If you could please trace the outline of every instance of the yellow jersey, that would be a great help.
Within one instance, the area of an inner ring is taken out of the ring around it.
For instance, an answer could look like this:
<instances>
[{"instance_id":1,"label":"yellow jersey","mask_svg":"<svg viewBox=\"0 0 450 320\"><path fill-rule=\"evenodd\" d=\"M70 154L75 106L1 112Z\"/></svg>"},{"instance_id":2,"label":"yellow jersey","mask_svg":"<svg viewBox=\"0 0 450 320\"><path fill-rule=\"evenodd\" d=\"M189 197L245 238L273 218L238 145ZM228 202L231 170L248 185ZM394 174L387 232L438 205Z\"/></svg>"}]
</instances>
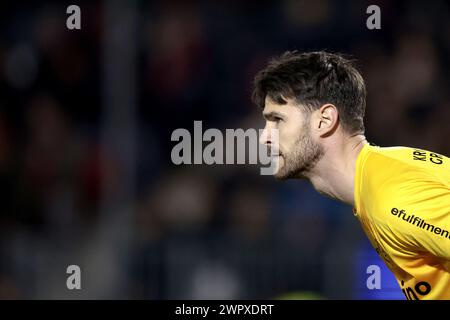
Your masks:
<instances>
[{"instance_id":1,"label":"yellow jersey","mask_svg":"<svg viewBox=\"0 0 450 320\"><path fill-rule=\"evenodd\" d=\"M405 147L381 147L370 144L365 144L357 158L356 164L354 197L355 203L353 210L374 248L395 276L407 300L434 299L450 299L450 158L430 151Z\"/></svg>"}]
</instances>

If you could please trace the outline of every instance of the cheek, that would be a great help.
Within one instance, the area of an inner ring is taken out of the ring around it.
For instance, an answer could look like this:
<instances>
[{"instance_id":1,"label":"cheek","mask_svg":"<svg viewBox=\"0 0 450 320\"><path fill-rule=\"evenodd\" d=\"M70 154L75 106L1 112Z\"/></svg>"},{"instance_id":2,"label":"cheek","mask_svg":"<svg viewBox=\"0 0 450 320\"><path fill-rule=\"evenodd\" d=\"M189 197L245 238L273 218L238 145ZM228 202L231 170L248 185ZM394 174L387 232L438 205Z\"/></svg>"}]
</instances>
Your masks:
<instances>
[{"instance_id":1,"label":"cheek","mask_svg":"<svg viewBox=\"0 0 450 320\"><path fill-rule=\"evenodd\" d=\"M280 150L283 152L291 152L294 147L298 139L301 135L302 133L301 128L297 125L286 123L284 126L280 126L279 131Z\"/></svg>"}]
</instances>

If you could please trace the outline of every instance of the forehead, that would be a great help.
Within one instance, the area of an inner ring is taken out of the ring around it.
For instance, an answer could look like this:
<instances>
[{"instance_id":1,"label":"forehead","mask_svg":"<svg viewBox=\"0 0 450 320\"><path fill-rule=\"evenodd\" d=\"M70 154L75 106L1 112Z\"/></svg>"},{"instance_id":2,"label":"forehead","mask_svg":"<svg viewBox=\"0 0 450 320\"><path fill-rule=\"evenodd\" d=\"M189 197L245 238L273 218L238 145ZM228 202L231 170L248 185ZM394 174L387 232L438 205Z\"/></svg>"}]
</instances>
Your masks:
<instances>
[{"instance_id":1,"label":"forehead","mask_svg":"<svg viewBox=\"0 0 450 320\"><path fill-rule=\"evenodd\" d=\"M285 104L280 104L274 101L269 97L267 96L265 99L265 103L263 113L264 115L273 113L277 113L283 115L297 115L302 116L302 108L292 99L285 99L287 103Z\"/></svg>"}]
</instances>

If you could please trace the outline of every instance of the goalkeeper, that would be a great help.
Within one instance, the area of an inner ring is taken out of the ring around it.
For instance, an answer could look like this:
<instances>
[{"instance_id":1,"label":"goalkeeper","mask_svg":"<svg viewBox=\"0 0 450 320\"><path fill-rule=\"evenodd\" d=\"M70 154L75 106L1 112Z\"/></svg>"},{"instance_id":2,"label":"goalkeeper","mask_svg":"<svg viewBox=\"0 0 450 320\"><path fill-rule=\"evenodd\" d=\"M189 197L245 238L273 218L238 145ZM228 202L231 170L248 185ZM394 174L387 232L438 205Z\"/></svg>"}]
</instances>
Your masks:
<instances>
[{"instance_id":1,"label":"goalkeeper","mask_svg":"<svg viewBox=\"0 0 450 320\"><path fill-rule=\"evenodd\" d=\"M308 179L318 192L351 205L354 213L375 249L393 273L407 299L450 299L450 159L442 155L424 150L406 147L380 147L368 142L364 135L364 122L366 91L363 78L350 61L339 55L322 52L299 53L287 52L272 61L256 75L254 82L253 100L263 111L266 124L260 143L269 145L276 154L277 169L274 176L278 179ZM271 129L278 129L277 142L271 135Z\"/></svg>"}]
</instances>

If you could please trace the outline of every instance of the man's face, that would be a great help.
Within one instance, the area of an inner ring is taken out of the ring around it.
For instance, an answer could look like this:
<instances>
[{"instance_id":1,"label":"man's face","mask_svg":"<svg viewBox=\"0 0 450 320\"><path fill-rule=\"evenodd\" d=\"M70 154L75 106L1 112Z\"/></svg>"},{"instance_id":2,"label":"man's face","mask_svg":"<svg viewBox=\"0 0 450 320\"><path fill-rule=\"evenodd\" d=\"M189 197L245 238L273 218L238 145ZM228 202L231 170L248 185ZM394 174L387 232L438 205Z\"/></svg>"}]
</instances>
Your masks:
<instances>
[{"instance_id":1,"label":"man's face","mask_svg":"<svg viewBox=\"0 0 450 320\"><path fill-rule=\"evenodd\" d=\"M266 120L266 125L260 140L261 144L266 144L275 149L276 159L278 163L277 170L274 175L277 179L302 178L306 178L306 174L311 170L324 154L323 148L319 143L315 141L311 133L310 116L302 107L296 104L293 100L289 99L287 104L281 105L276 103L267 97L265 101L265 107L263 111L263 115ZM271 129L278 129L278 150L274 137L271 137Z\"/></svg>"}]
</instances>

